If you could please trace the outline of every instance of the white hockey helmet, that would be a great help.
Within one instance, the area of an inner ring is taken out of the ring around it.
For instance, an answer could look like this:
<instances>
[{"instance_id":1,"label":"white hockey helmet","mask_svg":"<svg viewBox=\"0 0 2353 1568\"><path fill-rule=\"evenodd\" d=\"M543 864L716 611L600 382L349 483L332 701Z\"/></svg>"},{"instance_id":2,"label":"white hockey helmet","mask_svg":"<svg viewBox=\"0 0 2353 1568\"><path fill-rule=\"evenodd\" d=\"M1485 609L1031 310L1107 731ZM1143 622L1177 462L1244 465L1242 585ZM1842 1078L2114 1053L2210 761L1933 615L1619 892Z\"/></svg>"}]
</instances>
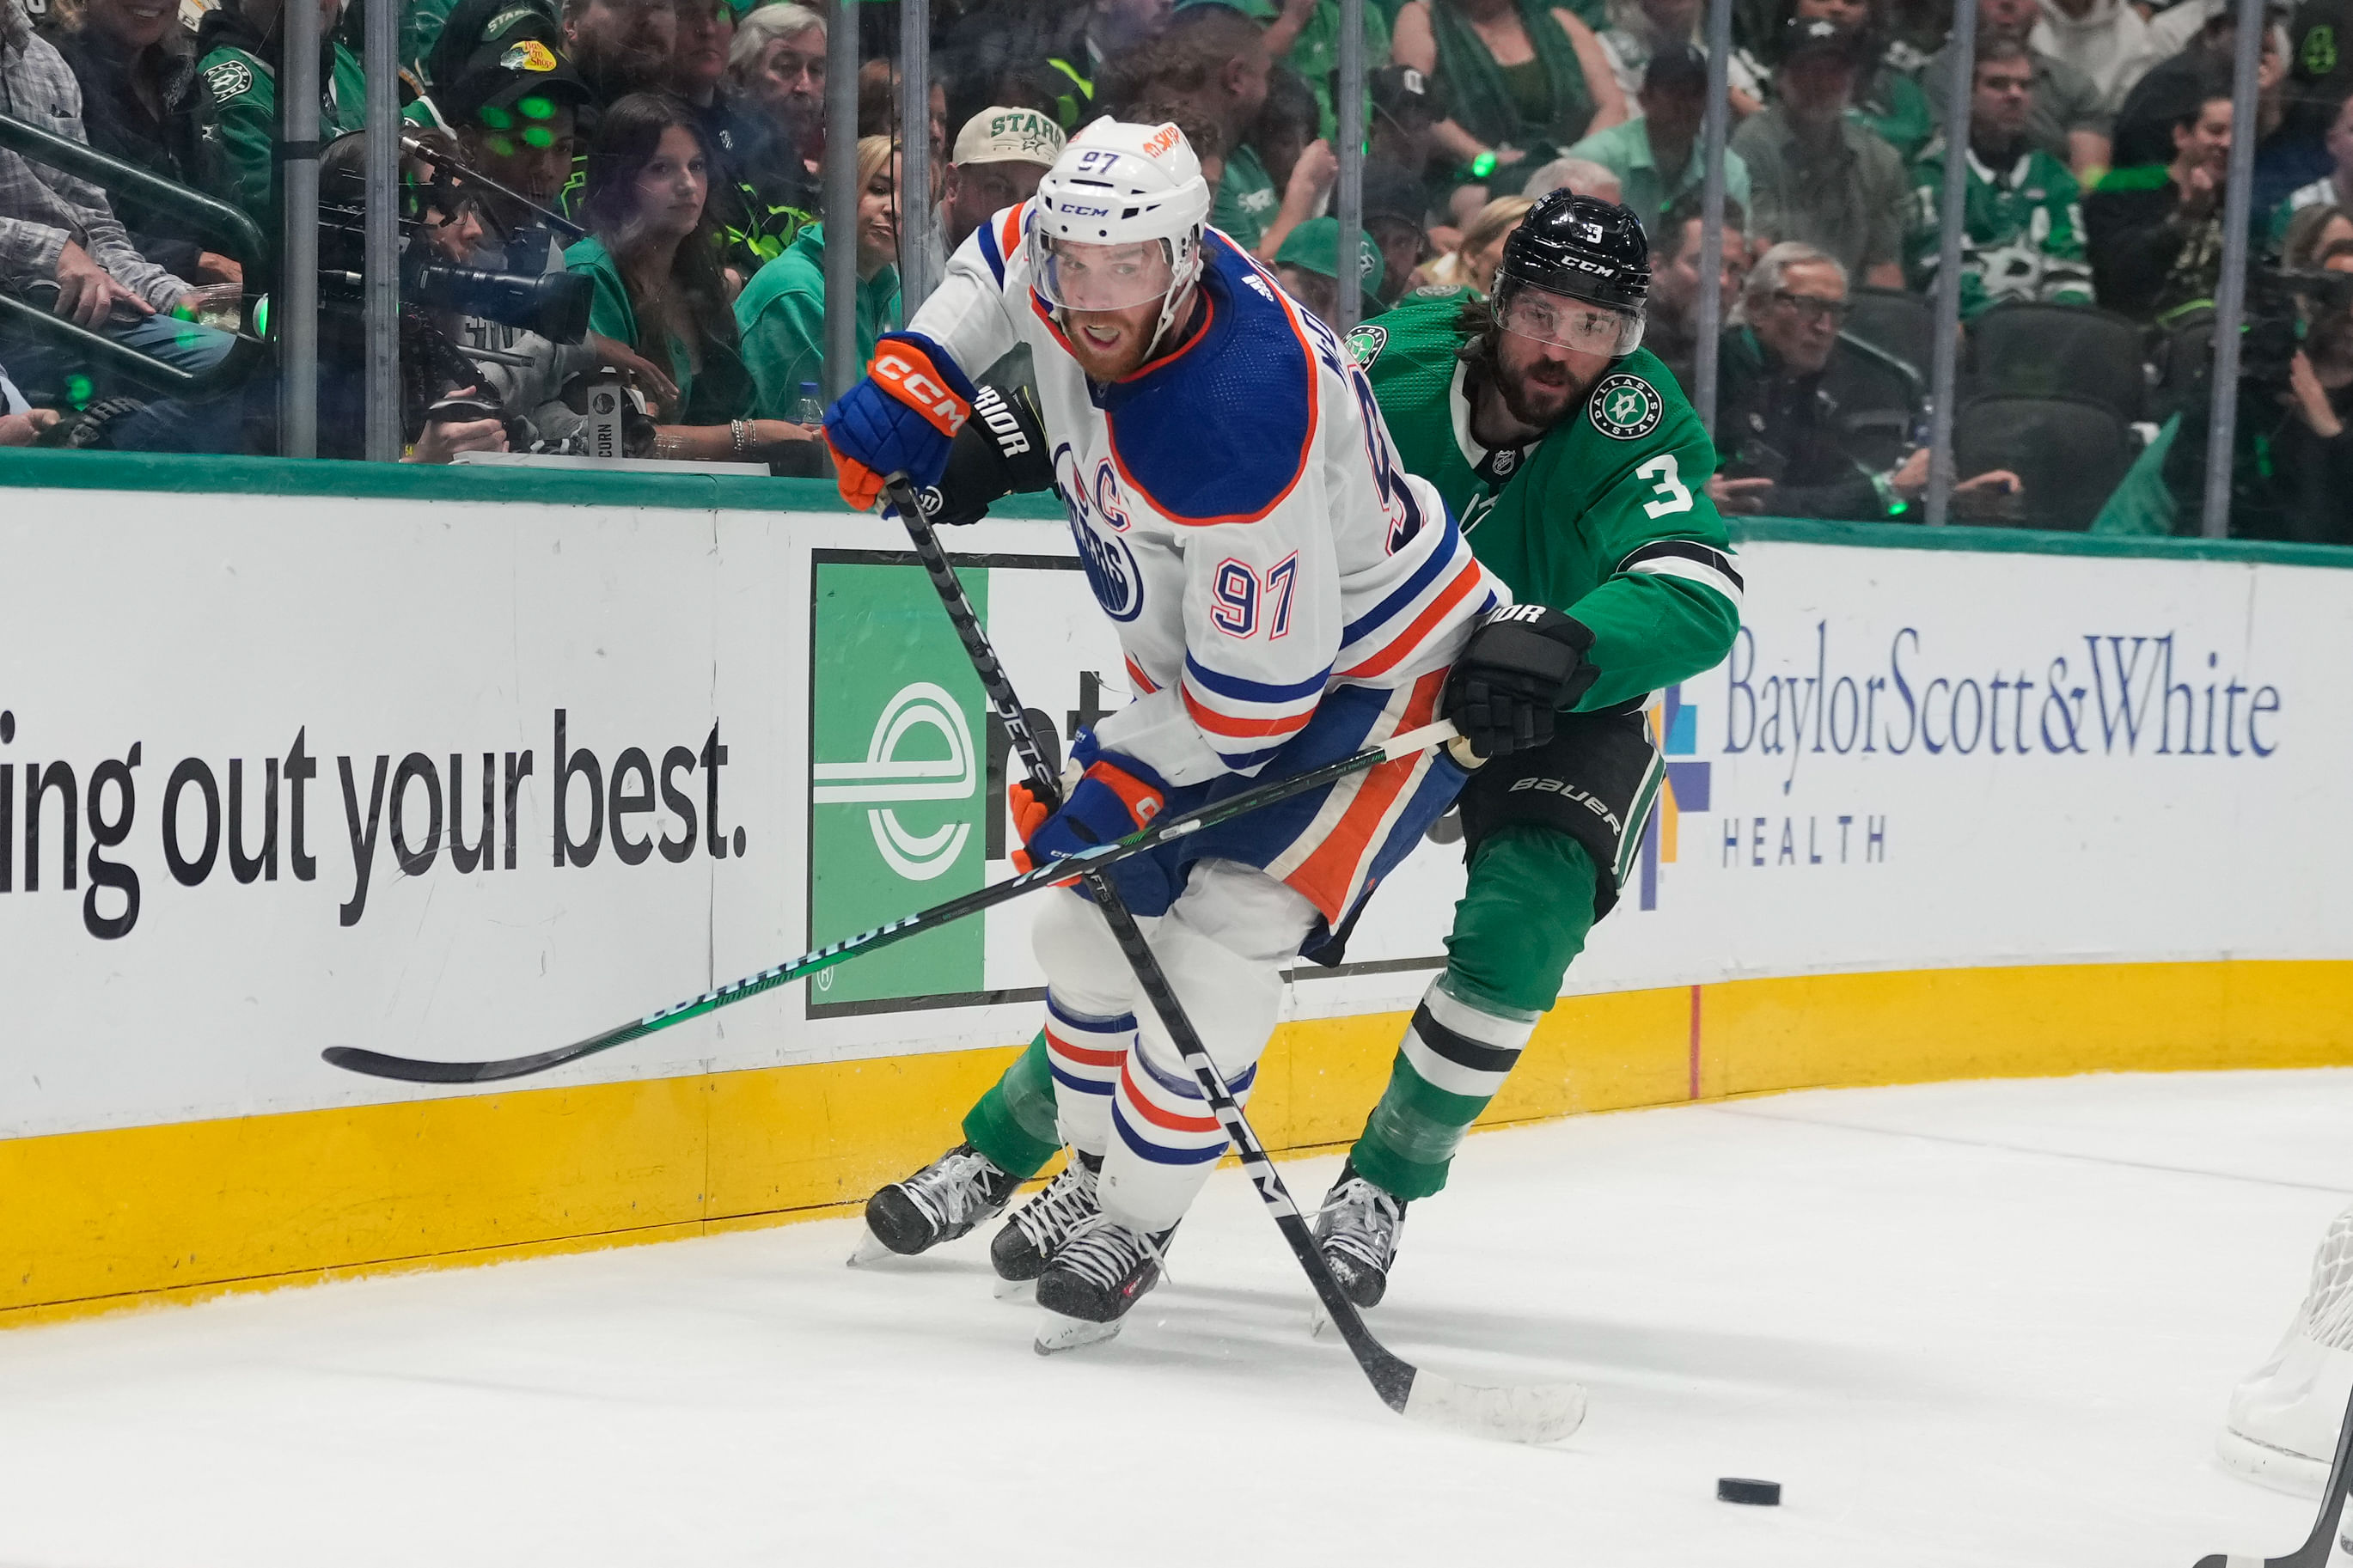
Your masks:
<instances>
[{"instance_id":1,"label":"white hockey helmet","mask_svg":"<svg viewBox=\"0 0 2353 1568\"><path fill-rule=\"evenodd\" d=\"M1057 310L1116 310L1163 299L1155 342L1165 331L1201 271L1203 234L1213 200L1196 155L1176 126L1125 123L1105 115L1074 135L1039 184L1028 242L1034 287L1044 300ZM1158 257L1135 252L1157 242Z\"/></svg>"}]
</instances>

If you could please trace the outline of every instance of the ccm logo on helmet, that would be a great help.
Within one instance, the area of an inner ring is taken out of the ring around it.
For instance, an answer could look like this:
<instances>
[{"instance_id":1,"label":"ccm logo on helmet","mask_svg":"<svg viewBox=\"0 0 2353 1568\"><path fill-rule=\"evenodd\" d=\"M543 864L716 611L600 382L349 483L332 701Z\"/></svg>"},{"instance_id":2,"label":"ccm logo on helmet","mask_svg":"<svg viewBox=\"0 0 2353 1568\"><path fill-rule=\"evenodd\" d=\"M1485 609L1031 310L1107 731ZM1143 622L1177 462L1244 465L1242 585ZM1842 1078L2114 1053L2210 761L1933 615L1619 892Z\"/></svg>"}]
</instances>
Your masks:
<instances>
[{"instance_id":1,"label":"ccm logo on helmet","mask_svg":"<svg viewBox=\"0 0 2353 1568\"><path fill-rule=\"evenodd\" d=\"M946 422L946 432L951 435L960 430L970 410L956 396L932 378L928 365L905 359L888 352L876 359L871 374L877 381L898 389L902 400Z\"/></svg>"},{"instance_id":2,"label":"ccm logo on helmet","mask_svg":"<svg viewBox=\"0 0 2353 1568\"><path fill-rule=\"evenodd\" d=\"M1171 123L1163 126L1144 142L1144 151L1150 156L1158 157L1166 153L1181 140L1181 132L1175 124Z\"/></svg>"},{"instance_id":3,"label":"ccm logo on helmet","mask_svg":"<svg viewBox=\"0 0 2353 1568\"><path fill-rule=\"evenodd\" d=\"M1104 216L1110 215L1111 209L1105 206L1092 206L1064 204L1057 209L1063 215L1075 217Z\"/></svg>"}]
</instances>

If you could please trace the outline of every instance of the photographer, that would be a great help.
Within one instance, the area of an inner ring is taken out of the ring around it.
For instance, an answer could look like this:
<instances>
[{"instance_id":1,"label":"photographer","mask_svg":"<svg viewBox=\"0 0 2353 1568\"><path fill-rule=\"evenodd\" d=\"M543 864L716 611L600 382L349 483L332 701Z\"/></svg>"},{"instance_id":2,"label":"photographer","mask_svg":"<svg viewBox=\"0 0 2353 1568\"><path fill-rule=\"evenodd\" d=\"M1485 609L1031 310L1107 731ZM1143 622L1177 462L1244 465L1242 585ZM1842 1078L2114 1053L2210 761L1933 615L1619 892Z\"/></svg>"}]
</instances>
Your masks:
<instances>
[{"instance_id":1,"label":"photographer","mask_svg":"<svg viewBox=\"0 0 2353 1568\"><path fill-rule=\"evenodd\" d=\"M428 138L421 154L403 161L404 195L414 195L414 217L404 220L402 308L398 323L403 461L446 464L459 451L508 449L510 438L494 395L485 396L481 375L457 347L463 318L449 303L421 304L417 295L443 296L425 275L431 267L460 267L476 252L484 233L479 203L439 172L433 153L449 152ZM365 332L364 312L356 292L366 195L364 135L353 132L331 142L320 155L322 271L344 275L351 291L324 290L320 316L319 456L351 458L364 457Z\"/></svg>"},{"instance_id":2,"label":"photographer","mask_svg":"<svg viewBox=\"0 0 2353 1568\"><path fill-rule=\"evenodd\" d=\"M2353 275L2333 270L2253 270L2249 281L2248 319L2242 340L2229 519L2232 538L2353 545ZM2210 404L2202 384L2173 431L2161 461L2164 487L2171 500L2170 517L2144 517L2137 530L2106 519L2101 531L2198 532L2203 509Z\"/></svg>"}]
</instances>

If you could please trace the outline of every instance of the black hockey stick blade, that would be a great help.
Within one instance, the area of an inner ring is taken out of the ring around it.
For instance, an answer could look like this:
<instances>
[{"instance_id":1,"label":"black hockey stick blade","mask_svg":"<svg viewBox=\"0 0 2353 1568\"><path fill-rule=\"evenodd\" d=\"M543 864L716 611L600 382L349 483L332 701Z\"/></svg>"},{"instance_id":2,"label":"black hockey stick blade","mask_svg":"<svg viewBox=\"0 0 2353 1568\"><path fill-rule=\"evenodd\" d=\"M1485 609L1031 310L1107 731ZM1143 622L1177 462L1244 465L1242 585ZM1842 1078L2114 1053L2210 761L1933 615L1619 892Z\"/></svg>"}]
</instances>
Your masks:
<instances>
[{"instance_id":1,"label":"black hockey stick blade","mask_svg":"<svg viewBox=\"0 0 2353 1568\"><path fill-rule=\"evenodd\" d=\"M2284 1557L2266 1559L2239 1554L2213 1554L2200 1560L2195 1568L2326 1568L2332 1557L2337 1530L2348 1501L2348 1461L2353 1461L2353 1400L2348 1400L2348 1411L2342 1424L2318 1518L2308 1539L2297 1551Z\"/></svg>"},{"instance_id":2,"label":"black hockey stick blade","mask_svg":"<svg viewBox=\"0 0 2353 1568\"><path fill-rule=\"evenodd\" d=\"M1209 827L1377 765L1455 739L1454 726L1440 721L1346 756L1185 812L1169 814L1124 838L1101 845L811 952L636 1020L554 1049L495 1060L448 1062L412 1058L350 1047L330 1047L321 1054L330 1065L368 1076L427 1084L459 1084L514 1079L542 1072L650 1035L839 964L849 959L936 929L1036 890L1148 852L1169 840Z\"/></svg>"},{"instance_id":3,"label":"black hockey stick blade","mask_svg":"<svg viewBox=\"0 0 2353 1568\"><path fill-rule=\"evenodd\" d=\"M1492 1388L1457 1383L1408 1364L1380 1343L1338 1285L1291 1195L1196 1031L1144 935L1108 878L1090 874L1088 887L1143 990L1224 1127L1253 1185L1377 1394L1392 1410L1427 1425L1480 1436L1527 1443L1547 1443L1567 1436L1581 1422L1587 1403L1583 1389L1569 1385ZM887 476L884 486L987 695L1027 772L1036 797L1051 806L1060 802L1060 787L1026 723L1023 706L903 473Z\"/></svg>"}]
</instances>

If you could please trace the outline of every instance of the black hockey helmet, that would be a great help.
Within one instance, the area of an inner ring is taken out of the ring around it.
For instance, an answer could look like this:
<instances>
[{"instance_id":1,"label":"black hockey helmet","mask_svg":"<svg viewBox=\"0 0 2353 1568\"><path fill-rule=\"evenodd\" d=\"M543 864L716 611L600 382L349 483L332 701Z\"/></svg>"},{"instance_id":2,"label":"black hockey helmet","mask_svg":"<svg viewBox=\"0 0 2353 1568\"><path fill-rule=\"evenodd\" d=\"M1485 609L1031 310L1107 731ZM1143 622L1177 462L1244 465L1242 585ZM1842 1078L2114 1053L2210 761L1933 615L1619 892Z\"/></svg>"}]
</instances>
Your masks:
<instances>
[{"instance_id":1,"label":"black hockey helmet","mask_svg":"<svg viewBox=\"0 0 2353 1568\"><path fill-rule=\"evenodd\" d=\"M1513 309L1532 289L1605 308L1626 319L1613 354L1630 353L1640 343L1651 275L1649 247L1641 224L1630 207L1560 189L1539 200L1506 238L1496 280L1495 313L1505 328L1582 349L1593 346L1587 342L1570 342L1540 328L1530 331L1525 311Z\"/></svg>"}]
</instances>

